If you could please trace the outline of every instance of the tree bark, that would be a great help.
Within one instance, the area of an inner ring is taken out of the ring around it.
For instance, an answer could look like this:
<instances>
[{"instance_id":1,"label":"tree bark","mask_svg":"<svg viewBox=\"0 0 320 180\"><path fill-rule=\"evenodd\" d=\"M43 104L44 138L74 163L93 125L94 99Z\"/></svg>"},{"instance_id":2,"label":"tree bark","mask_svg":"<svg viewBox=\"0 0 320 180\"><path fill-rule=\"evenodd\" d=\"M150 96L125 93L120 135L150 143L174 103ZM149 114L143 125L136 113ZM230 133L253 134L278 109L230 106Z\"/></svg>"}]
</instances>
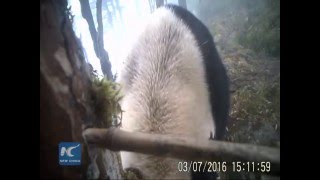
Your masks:
<instances>
[{"instance_id":1,"label":"tree bark","mask_svg":"<svg viewBox=\"0 0 320 180\"><path fill-rule=\"evenodd\" d=\"M88 65L85 61L81 46L73 31L70 19L70 13L67 9L67 0L41 0L40 3L40 177L46 179L87 179L87 173L90 161L88 154L98 157L90 163L98 165L100 176L107 176L103 172L108 172L110 166L117 169L116 171L111 168L112 173L108 174L111 179L122 179L121 172L122 168L117 157L111 156L103 150L99 152L95 152L96 147L87 147L82 135L82 129L89 127L94 127L95 117L93 108L90 73ZM60 142L80 142L82 146L81 166L60 166L58 156L58 147ZM107 166L100 165L108 162Z\"/></svg>"},{"instance_id":2,"label":"tree bark","mask_svg":"<svg viewBox=\"0 0 320 180\"><path fill-rule=\"evenodd\" d=\"M42 178L58 178L85 179L89 159L88 158L85 145L82 136L82 124L88 118L90 118L90 106L88 106L87 98L89 93L90 81L87 75L86 64L81 53L81 46L77 43L67 11L67 4L65 0L56 1L42 0L40 3L40 169ZM69 167L59 165L58 156L58 147L60 142L69 142L71 141L80 142L82 145L82 159L81 166Z\"/></svg>"}]
</instances>

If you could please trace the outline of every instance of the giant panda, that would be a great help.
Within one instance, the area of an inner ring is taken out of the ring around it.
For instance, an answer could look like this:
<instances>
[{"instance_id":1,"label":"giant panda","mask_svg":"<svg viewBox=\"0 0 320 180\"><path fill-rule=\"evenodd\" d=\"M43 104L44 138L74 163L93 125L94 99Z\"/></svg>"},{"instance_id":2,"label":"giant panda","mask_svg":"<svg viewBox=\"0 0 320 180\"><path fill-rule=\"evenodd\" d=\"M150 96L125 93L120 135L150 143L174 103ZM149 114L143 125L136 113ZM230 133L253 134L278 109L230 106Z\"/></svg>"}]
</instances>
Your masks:
<instances>
[{"instance_id":1,"label":"giant panda","mask_svg":"<svg viewBox=\"0 0 320 180\"><path fill-rule=\"evenodd\" d=\"M208 140L212 134L214 139L222 140L225 134L229 108L229 83L227 73L214 44L213 38L205 25L186 9L175 5L165 5L155 11L131 50L125 61L124 67L120 74L120 82L124 96L121 102L121 106L123 110L122 129L131 132L141 132L153 134L161 134L196 138L200 140ZM121 152L122 165L124 169L134 169L139 171L144 179L193 179L202 178L205 174L179 172L177 167L180 160L171 158L166 158L129 152Z\"/></svg>"}]
</instances>

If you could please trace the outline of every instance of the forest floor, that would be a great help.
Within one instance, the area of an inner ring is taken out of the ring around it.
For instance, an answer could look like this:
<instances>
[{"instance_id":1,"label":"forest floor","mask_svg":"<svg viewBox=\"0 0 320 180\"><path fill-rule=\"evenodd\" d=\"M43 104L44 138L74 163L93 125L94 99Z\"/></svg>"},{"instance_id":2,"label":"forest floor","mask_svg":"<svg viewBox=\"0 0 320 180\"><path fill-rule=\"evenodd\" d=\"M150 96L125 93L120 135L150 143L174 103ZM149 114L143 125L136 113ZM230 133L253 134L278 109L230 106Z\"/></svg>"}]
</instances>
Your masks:
<instances>
[{"instance_id":1,"label":"forest floor","mask_svg":"<svg viewBox=\"0 0 320 180\"><path fill-rule=\"evenodd\" d=\"M226 140L233 142L246 143L269 146L276 147L280 147L280 57L272 57L265 54L256 52L248 48L241 46L237 40L237 36L241 33L238 22L233 19L246 18L244 14L239 13L236 15L225 14L217 16L205 22L211 32L214 36L214 40L222 60L226 67L230 82L231 103L230 116L227 128L227 133ZM228 177L239 179L263 179L270 177L261 176L250 173L229 173Z\"/></svg>"},{"instance_id":2,"label":"forest floor","mask_svg":"<svg viewBox=\"0 0 320 180\"><path fill-rule=\"evenodd\" d=\"M237 26L229 17L221 16L206 22L206 24L213 35L219 53L226 67L230 82L231 103L230 116L227 128L227 133L226 140L233 142L246 143L269 146L276 147L280 147L280 58L269 56L244 47L239 44L237 40L238 31ZM254 180L258 179L271 178L250 173L229 173L227 176L238 179L250 179Z\"/></svg>"}]
</instances>

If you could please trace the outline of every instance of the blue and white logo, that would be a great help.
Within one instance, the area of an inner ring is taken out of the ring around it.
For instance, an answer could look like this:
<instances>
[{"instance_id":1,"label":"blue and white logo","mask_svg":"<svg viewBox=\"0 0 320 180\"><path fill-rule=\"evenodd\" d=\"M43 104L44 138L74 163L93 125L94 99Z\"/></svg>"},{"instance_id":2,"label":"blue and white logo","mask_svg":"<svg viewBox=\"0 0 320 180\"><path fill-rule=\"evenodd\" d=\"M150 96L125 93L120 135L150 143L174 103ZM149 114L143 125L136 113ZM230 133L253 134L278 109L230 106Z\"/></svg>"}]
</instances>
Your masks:
<instances>
[{"instance_id":1,"label":"blue and white logo","mask_svg":"<svg viewBox=\"0 0 320 180\"><path fill-rule=\"evenodd\" d=\"M81 144L77 142L61 142L59 145L59 164L62 165L80 165L81 163Z\"/></svg>"}]
</instances>

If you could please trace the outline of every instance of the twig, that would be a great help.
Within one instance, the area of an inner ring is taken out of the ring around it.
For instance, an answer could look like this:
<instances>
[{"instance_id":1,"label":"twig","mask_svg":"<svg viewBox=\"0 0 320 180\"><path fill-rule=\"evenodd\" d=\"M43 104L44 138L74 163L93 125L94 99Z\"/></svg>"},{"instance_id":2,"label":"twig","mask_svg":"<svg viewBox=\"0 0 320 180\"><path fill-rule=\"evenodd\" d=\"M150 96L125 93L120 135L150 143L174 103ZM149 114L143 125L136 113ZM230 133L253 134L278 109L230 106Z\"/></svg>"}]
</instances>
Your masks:
<instances>
[{"instance_id":1,"label":"twig","mask_svg":"<svg viewBox=\"0 0 320 180\"><path fill-rule=\"evenodd\" d=\"M128 151L167 157L171 157L188 160L218 161L229 162L239 161L246 162L271 162L271 172L269 173L279 175L280 171L280 149L268 147L245 144L225 142L212 140L205 140L201 141L188 137L175 137L167 135L147 134L148 133L128 132L115 128L103 129L93 128L88 128L83 133L83 135L88 144L96 144L102 147L115 151Z\"/></svg>"}]
</instances>

